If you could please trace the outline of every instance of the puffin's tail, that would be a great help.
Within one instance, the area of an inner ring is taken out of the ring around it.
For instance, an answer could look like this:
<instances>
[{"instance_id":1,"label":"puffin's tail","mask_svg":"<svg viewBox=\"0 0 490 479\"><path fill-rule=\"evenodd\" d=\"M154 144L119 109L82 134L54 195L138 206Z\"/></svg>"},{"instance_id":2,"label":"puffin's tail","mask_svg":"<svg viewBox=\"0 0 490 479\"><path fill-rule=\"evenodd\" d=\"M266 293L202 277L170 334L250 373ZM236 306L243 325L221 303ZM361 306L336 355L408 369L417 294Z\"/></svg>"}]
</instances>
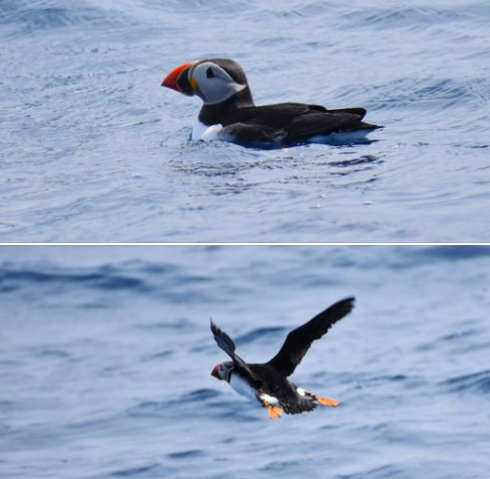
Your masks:
<instances>
[{"instance_id":1,"label":"puffin's tail","mask_svg":"<svg viewBox=\"0 0 490 479\"><path fill-rule=\"evenodd\" d=\"M361 129L372 130L385 128L383 126L379 125L372 124L365 122L360 121L358 125L356 125L356 130Z\"/></svg>"},{"instance_id":2,"label":"puffin's tail","mask_svg":"<svg viewBox=\"0 0 490 479\"><path fill-rule=\"evenodd\" d=\"M371 130L384 128L383 126L372 124L365 122L361 121L367 113L366 109L359 107L354 108L334 109L328 109L327 112L332 114L343 113L353 114L359 116L359 123L351 130L364 129Z\"/></svg>"}]
</instances>

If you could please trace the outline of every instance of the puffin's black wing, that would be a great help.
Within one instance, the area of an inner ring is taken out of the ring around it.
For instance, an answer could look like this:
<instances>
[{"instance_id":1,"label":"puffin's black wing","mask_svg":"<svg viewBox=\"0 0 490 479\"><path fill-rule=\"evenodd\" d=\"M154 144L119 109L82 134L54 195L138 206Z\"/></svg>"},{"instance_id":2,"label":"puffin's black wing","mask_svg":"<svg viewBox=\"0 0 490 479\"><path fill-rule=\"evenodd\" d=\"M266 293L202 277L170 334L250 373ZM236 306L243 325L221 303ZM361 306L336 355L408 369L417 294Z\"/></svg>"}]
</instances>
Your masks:
<instances>
[{"instance_id":1,"label":"puffin's black wing","mask_svg":"<svg viewBox=\"0 0 490 479\"><path fill-rule=\"evenodd\" d=\"M288 134L284 142L302 141L318 135L322 136L341 131L350 131L362 129L375 129L377 126L362 122L359 115L347 112L335 113L330 113L313 112L299 116L292 121L285 128Z\"/></svg>"},{"instance_id":2,"label":"puffin's black wing","mask_svg":"<svg viewBox=\"0 0 490 479\"><path fill-rule=\"evenodd\" d=\"M252 106L235 109L228 113L224 119L223 125L235 123L244 123L254 125L260 125L271 128L278 129L285 128L295 120L305 115L323 113L327 113L327 109L318 105L312 105L300 103L284 103L256 106Z\"/></svg>"},{"instance_id":3,"label":"puffin's black wing","mask_svg":"<svg viewBox=\"0 0 490 479\"><path fill-rule=\"evenodd\" d=\"M234 364L236 369L246 373L253 380L257 383L260 382L259 378L253 373L246 362L237 355L235 353L235 345L232 339L223 331L211 320L210 323L212 332L215 340L217 344L224 352L230 356Z\"/></svg>"},{"instance_id":4,"label":"puffin's black wing","mask_svg":"<svg viewBox=\"0 0 490 479\"><path fill-rule=\"evenodd\" d=\"M224 131L229 132L235 141L244 143L256 141L280 141L284 144L292 144L305 141L317 135L323 136L336 132L364 129L377 129L378 125L373 125L362 121L366 113L365 109L359 108L333 109L329 110L319 105L296 103L281 103L270 105L254 106L232 109L214 122L224 124Z\"/></svg>"},{"instance_id":5,"label":"puffin's black wing","mask_svg":"<svg viewBox=\"0 0 490 479\"><path fill-rule=\"evenodd\" d=\"M264 143L279 141L287 135L286 131L279 128L277 128L261 125L242 123L233 123L223 128L222 132L225 134L229 134L233 142L245 144Z\"/></svg>"},{"instance_id":6,"label":"puffin's black wing","mask_svg":"<svg viewBox=\"0 0 490 479\"><path fill-rule=\"evenodd\" d=\"M363 119L367 112L364 108L357 107L355 108L331 109L325 110L329 113L334 114L338 114L347 113L354 114L359 116L361 121Z\"/></svg>"},{"instance_id":7,"label":"puffin's black wing","mask_svg":"<svg viewBox=\"0 0 490 479\"><path fill-rule=\"evenodd\" d=\"M331 306L316 316L305 324L295 329L289 333L283 345L277 355L271 360L267 364L271 366L286 377L291 375L310 347L313 341L319 339L326 334L330 327L349 313L353 309L355 298L351 297L340 301Z\"/></svg>"}]
</instances>

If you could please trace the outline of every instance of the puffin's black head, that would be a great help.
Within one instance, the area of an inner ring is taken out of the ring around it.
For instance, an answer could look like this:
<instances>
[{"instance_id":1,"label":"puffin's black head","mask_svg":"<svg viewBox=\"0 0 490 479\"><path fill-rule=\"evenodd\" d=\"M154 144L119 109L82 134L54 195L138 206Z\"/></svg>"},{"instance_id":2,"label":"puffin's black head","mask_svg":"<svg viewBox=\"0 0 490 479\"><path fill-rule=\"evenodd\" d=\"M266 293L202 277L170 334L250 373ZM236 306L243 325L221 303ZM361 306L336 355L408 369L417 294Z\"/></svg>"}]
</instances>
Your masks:
<instances>
[{"instance_id":1,"label":"puffin's black head","mask_svg":"<svg viewBox=\"0 0 490 479\"><path fill-rule=\"evenodd\" d=\"M228 59L214 58L216 59L206 59L187 63L180 66L171 71L163 81L162 86L168 87L186 95L191 96L195 94L201 98L205 104L210 105L222 103L235 95L245 102L253 102L245 73L240 66L232 60Z\"/></svg>"},{"instance_id":2,"label":"puffin's black head","mask_svg":"<svg viewBox=\"0 0 490 479\"><path fill-rule=\"evenodd\" d=\"M224 380L228 382L230 381L230 377L232 369L233 369L233 362L229 361L227 362L226 362L215 365L211 373L211 375L215 377L220 380Z\"/></svg>"}]
</instances>

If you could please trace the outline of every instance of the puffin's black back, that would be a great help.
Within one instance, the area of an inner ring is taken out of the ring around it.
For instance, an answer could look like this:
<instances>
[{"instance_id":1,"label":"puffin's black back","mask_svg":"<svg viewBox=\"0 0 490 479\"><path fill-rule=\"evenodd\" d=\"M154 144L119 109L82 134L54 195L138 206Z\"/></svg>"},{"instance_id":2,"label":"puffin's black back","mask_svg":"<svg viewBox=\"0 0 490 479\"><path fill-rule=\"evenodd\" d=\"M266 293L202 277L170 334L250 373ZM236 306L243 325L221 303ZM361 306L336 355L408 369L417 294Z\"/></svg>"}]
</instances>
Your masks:
<instances>
[{"instance_id":1,"label":"puffin's black back","mask_svg":"<svg viewBox=\"0 0 490 479\"><path fill-rule=\"evenodd\" d=\"M267 364L250 364L249 366L251 371L262 380L262 388L269 394L279 399L280 405L287 414L298 414L311 411L316 408L316 403L307 397L301 396L296 392L297 386L290 382L273 368Z\"/></svg>"}]
</instances>

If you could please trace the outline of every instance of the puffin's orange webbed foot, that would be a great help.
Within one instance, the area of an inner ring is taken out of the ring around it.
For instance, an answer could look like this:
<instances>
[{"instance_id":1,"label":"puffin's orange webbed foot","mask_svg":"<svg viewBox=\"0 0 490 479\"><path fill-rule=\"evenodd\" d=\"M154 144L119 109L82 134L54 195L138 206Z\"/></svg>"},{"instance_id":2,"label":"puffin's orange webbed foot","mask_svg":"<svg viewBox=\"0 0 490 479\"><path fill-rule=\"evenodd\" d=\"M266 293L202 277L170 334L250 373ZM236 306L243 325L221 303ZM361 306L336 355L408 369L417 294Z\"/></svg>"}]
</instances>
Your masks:
<instances>
[{"instance_id":1,"label":"puffin's orange webbed foot","mask_svg":"<svg viewBox=\"0 0 490 479\"><path fill-rule=\"evenodd\" d=\"M267 408L269 414L269 418L273 419L274 418L280 418L283 412L283 408L276 406L271 406L267 401L263 400L262 403L265 408Z\"/></svg>"},{"instance_id":2,"label":"puffin's orange webbed foot","mask_svg":"<svg viewBox=\"0 0 490 479\"><path fill-rule=\"evenodd\" d=\"M283 412L283 409L279 407L275 406L267 406L267 409L269 414L269 418L273 419L274 418L280 418Z\"/></svg>"},{"instance_id":3,"label":"puffin's orange webbed foot","mask_svg":"<svg viewBox=\"0 0 490 479\"><path fill-rule=\"evenodd\" d=\"M333 399L316 396L313 396L316 401L320 404L324 406L331 406L335 407L339 405L341 403L340 402Z\"/></svg>"}]
</instances>

